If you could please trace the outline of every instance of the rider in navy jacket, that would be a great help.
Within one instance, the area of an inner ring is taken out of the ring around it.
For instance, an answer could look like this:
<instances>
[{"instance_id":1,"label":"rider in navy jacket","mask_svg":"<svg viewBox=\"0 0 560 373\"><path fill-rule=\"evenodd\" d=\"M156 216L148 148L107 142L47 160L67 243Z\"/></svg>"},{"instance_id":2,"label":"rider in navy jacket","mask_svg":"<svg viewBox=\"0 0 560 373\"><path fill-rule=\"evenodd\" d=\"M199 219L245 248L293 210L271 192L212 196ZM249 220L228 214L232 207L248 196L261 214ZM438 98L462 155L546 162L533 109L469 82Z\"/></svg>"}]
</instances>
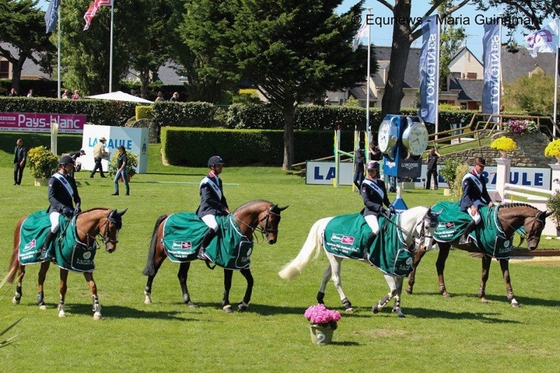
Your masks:
<instances>
[{"instance_id":1,"label":"rider in navy jacket","mask_svg":"<svg viewBox=\"0 0 560 373\"><path fill-rule=\"evenodd\" d=\"M210 170L209 174L203 178L200 184L200 193L201 201L196 213L204 222L208 227L202 241L198 255L198 259L206 260L205 250L218 231L218 225L215 216L225 215L229 214L229 209L226 198L223 193L223 186L222 181L219 177L222 171L224 162L220 156L212 156L208 161L208 166Z\"/></svg>"},{"instance_id":2,"label":"rider in navy jacket","mask_svg":"<svg viewBox=\"0 0 560 373\"><path fill-rule=\"evenodd\" d=\"M466 244L468 241L468 235L475 227L479 223L481 219L480 215L478 211L482 206L492 206L492 200L488 193L486 185L486 180L482 177L482 173L485 167L485 159L478 156L475 160L474 168L462 178L462 186L463 191L460 203L460 207L461 211L469 213L470 217L473 219L467 226L460 240L460 244Z\"/></svg>"},{"instance_id":3,"label":"rider in navy jacket","mask_svg":"<svg viewBox=\"0 0 560 373\"><path fill-rule=\"evenodd\" d=\"M378 178L379 172L379 163L374 161L370 161L367 166L368 177L362 182L361 189L361 194L365 207L362 213L372 232L367 242L367 247L371 246L375 237L379 232L379 228L378 217L384 212L383 205L387 206L392 214L395 212L394 207L390 203L384 182Z\"/></svg>"}]
</instances>

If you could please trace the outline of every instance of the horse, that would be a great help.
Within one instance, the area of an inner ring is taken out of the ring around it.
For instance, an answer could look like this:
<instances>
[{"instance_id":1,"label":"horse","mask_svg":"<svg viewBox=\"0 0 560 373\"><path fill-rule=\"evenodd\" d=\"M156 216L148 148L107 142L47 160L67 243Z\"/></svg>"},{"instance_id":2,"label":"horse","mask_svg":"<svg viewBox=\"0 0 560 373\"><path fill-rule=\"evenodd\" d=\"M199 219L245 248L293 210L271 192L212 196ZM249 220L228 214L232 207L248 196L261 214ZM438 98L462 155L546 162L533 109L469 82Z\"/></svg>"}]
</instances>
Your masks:
<instances>
[{"instance_id":1,"label":"horse","mask_svg":"<svg viewBox=\"0 0 560 373\"><path fill-rule=\"evenodd\" d=\"M450 297L445 285L444 276L445 263L449 254L451 246L470 252L482 253L482 265L481 284L478 292L478 296L482 303L488 303L485 291L487 281L489 277L489 271L492 258L495 257L499 261L506 288L507 298L511 303L511 307L518 307L519 303L516 299L512 288L509 269L509 256L500 258L488 253L474 242L470 242L463 245L459 244L459 237L451 242L443 242L437 239L437 234L435 240L439 249L438 257L436 262L436 266L439 283L439 292L445 297ZM510 240L513 236L515 231L523 227L526 233L526 237L528 249L532 250L536 249L539 243L542 231L546 222L546 218L552 214L551 212L541 211L531 205L523 203L506 203L498 206L497 218L501 224L505 238ZM407 294L412 294L417 268L426 252L432 248L426 246L422 250L418 250L415 256L413 264L413 269L409 277L408 286L406 290ZM440 218L440 225L448 223Z\"/></svg>"},{"instance_id":2,"label":"horse","mask_svg":"<svg viewBox=\"0 0 560 373\"><path fill-rule=\"evenodd\" d=\"M412 260L411 254L418 249L418 245L431 246L433 232L437 224L437 214L427 207L419 206L400 213L400 223L392 220L390 224L386 221L388 225L394 224L395 229L393 235L402 234L406 244L406 264L402 265L407 268L403 273L396 274L395 272L387 271L376 265L383 273L390 290L387 295L371 308L375 315L394 297L394 306L392 310L400 317L405 317L401 308L400 300L404 275L409 271ZM324 303L325 287L331 278L340 296L341 302L347 313L354 313L353 307L342 289L340 273L342 260L346 258L364 260L360 258L334 255L327 250L325 232L328 224L334 217L322 218L314 223L302 248L298 255L279 272L279 276L289 281L302 272L310 261L313 253L316 259L322 246L329 261L329 264L324 272L322 282L317 297L318 303ZM390 249L384 240L380 246L384 256ZM366 249L363 239L361 249ZM383 228L379 236L383 239ZM352 237L345 240L352 241ZM369 258L371 264L375 265ZM384 224L380 220L380 225Z\"/></svg>"},{"instance_id":3,"label":"horse","mask_svg":"<svg viewBox=\"0 0 560 373\"><path fill-rule=\"evenodd\" d=\"M243 204L225 218L235 222L238 229L238 234L252 246L254 233L259 232L264 236L269 244L276 244L278 235L278 227L281 218L280 213L289 206L282 207L265 200L254 200ZM152 285L155 277L161 265L170 254L164 243L165 232L164 228L172 215L161 215L156 221L153 231L146 267L142 273L148 277L144 291L145 299L144 304L152 304ZM247 286L243 299L237 306L237 311L242 312L248 309L254 283L253 277L248 264L240 268L231 269L219 264L224 270L224 291L221 305L224 312L229 313L233 312L229 298L229 294L232 284L233 269L238 269L246 280ZM192 247L190 254L176 261L180 263L177 275L181 288L183 301L189 308L197 308L196 304L192 301L187 285L187 279L191 261L197 259L196 255L200 247ZM194 220L190 226L175 227L182 232L194 226L203 226L202 233L206 230L206 225L194 215ZM191 242L183 242L184 245L193 246ZM250 256L251 248L246 255Z\"/></svg>"},{"instance_id":4,"label":"horse","mask_svg":"<svg viewBox=\"0 0 560 373\"><path fill-rule=\"evenodd\" d=\"M74 250L81 249L84 253L83 259L91 258L91 263L93 267L93 258L98 245L97 241L99 236L108 253L112 253L116 250L118 241L118 233L122 226L122 217L128 209L121 212L102 207L97 207L77 214L74 219L69 220L65 227L61 226L57 237L52 244L56 247L60 238L68 232L76 232L70 238L75 246ZM57 308L59 317L65 317L65 297L67 290L68 271L83 272L84 277L91 291L93 319L99 321L102 317L97 291L97 287L93 275L93 268L85 271L67 268L65 264L70 263L71 259L61 252L57 257L57 262L60 267L60 281L59 302ZM18 279L15 295L11 301L15 304L19 304L22 296L22 282L26 272L25 265L20 262L20 242L22 227L28 216L25 216L18 221L14 234L14 248L11 258L7 281L12 284L18 272ZM50 261L42 261L38 278L38 289L37 302L40 309L45 310L44 285L46 274L50 266ZM59 257L62 263L58 263Z\"/></svg>"}]
</instances>

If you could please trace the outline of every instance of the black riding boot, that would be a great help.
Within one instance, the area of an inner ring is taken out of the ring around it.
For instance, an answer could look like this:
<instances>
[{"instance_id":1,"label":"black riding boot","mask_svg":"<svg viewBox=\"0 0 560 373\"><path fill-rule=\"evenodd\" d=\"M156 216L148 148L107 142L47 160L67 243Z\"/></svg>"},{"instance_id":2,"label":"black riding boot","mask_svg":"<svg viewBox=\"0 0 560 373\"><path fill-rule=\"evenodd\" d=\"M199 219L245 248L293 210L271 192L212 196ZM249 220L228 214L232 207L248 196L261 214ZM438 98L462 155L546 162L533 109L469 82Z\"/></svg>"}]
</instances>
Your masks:
<instances>
[{"instance_id":1,"label":"black riding boot","mask_svg":"<svg viewBox=\"0 0 560 373\"><path fill-rule=\"evenodd\" d=\"M208 228L203 238L199 251L197 255L198 259L205 260L208 258L205 255L205 250L215 236L217 232L212 229L213 228Z\"/></svg>"},{"instance_id":2,"label":"black riding boot","mask_svg":"<svg viewBox=\"0 0 560 373\"><path fill-rule=\"evenodd\" d=\"M370 246L372 245L374 240L377 235L376 233L371 232L366 243L366 247L369 251Z\"/></svg>"},{"instance_id":3,"label":"black riding boot","mask_svg":"<svg viewBox=\"0 0 560 373\"><path fill-rule=\"evenodd\" d=\"M56 234L51 232L50 229L45 239L45 241L42 249L41 250L40 260L48 260L51 256L50 245Z\"/></svg>"},{"instance_id":4,"label":"black riding boot","mask_svg":"<svg viewBox=\"0 0 560 373\"><path fill-rule=\"evenodd\" d=\"M467 244L468 242L468 238L469 234L473 231L476 226L476 223L473 219L467 226L460 239L459 244Z\"/></svg>"}]
</instances>

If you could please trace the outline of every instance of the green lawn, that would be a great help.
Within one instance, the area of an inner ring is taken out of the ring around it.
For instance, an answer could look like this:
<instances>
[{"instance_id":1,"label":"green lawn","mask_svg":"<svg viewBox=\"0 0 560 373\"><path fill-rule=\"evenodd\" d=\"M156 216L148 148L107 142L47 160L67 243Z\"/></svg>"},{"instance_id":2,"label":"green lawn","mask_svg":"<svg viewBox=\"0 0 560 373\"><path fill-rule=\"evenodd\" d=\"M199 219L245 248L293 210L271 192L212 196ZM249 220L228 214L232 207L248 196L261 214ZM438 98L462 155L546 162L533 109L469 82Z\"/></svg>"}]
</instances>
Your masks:
<instances>
[{"instance_id":1,"label":"green lawn","mask_svg":"<svg viewBox=\"0 0 560 373\"><path fill-rule=\"evenodd\" d=\"M10 303L15 286L7 284L0 289L0 341L15 337L12 344L0 349L0 371L6 372L51 371L115 372L148 371L353 372L420 372L555 371L558 367L560 299L557 287L558 268L554 262L512 262L510 267L513 286L521 307L513 309L507 300L499 266L493 261L487 289L488 304L481 304L476 296L480 280L481 262L462 251L452 250L446 266L447 287L453 296L446 300L438 294L435 267L436 252L427 253L419 269L414 295L403 294L402 304L406 319L397 318L388 307L375 316L370 307L387 294L388 288L379 270L356 261L344 261L342 275L344 290L358 312L352 315L343 314L332 345L321 347L311 345L308 325L302 313L313 303L327 262L323 254L290 283L280 279L276 273L298 253L313 223L323 217L357 212L363 207L360 197L348 187L305 185L305 180L277 168L263 167L225 168L222 177L230 206L235 207L252 199L266 199L289 208L282 213L278 243L273 246L265 244L260 236L251 259L255 285L249 312L226 314L220 308L223 275L220 268L210 272L202 262L193 263L189 276L189 291L199 308L189 309L182 302L177 277L178 265L167 261L154 281L152 296L154 304L145 306L143 292L146 279L142 274L155 220L160 214L195 210L198 205L198 183L207 170L203 168L166 167L161 165L158 145L150 145L148 173L136 175L132 178L130 196L111 196L113 185L111 179L89 178L87 170L77 173L84 209L99 206L129 210L124 217L117 250L113 254L97 253L95 274L104 318L94 322L91 313L89 290L81 275L70 273L67 300L67 318L57 318L58 271L53 267L48 274L45 293L48 310L40 311L35 302L38 266L30 266L24 282L22 303L17 306ZM47 187L35 187L27 169L21 186L12 186L11 153L18 134L1 134L0 139L0 185L4 185L0 231L5 243L0 253L0 277L5 275L11 253L15 223L24 215L47 207ZM420 190L404 191L403 198L409 206L432 205L444 198L443 191ZM246 283L240 274L234 273L231 302L240 302ZM328 307L343 311L333 285L329 282L325 299ZM81 139L71 136L60 139L59 151L80 149ZM23 138L28 147L45 140L40 137Z\"/></svg>"}]
</instances>

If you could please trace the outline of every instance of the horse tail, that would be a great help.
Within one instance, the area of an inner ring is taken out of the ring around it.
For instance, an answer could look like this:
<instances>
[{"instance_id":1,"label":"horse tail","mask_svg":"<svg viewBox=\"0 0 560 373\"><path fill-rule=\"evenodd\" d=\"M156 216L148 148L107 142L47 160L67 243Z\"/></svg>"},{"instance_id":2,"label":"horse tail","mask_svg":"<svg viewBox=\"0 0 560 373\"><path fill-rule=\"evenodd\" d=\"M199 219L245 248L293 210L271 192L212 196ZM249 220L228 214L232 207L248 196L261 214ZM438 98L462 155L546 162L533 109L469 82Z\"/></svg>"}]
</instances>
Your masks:
<instances>
[{"instance_id":1,"label":"horse tail","mask_svg":"<svg viewBox=\"0 0 560 373\"><path fill-rule=\"evenodd\" d=\"M15 229L14 234L14 246L11 258L9 267L8 274L6 281L11 284L14 282L17 272L19 265L19 258L18 260L19 249L20 233L22 224L26 217L22 217L18 222Z\"/></svg>"},{"instance_id":2,"label":"horse tail","mask_svg":"<svg viewBox=\"0 0 560 373\"><path fill-rule=\"evenodd\" d=\"M298 255L290 262L283 267L282 270L278 273L281 278L287 280L291 280L302 272L311 260L314 253L313 259L317 258L320 252L322 245L322 236L325 227L330 218L325 219L322 219L314 223L302 248Z\"/></svg>"},{"instance_id":3,"label":"horse tail","mask_svg":"<svg viewBox=\"0 0 560 373\"><path fill-rule=\"evenodd\" d=\"M154 229L152 234L152 238L149 251L146 265L142 273L147 276L155 276L156 272L154 260L156 249L158 242L158 230L162 222L170 215L161 215L156 221Z\"/></svg>"}]
</instances>

